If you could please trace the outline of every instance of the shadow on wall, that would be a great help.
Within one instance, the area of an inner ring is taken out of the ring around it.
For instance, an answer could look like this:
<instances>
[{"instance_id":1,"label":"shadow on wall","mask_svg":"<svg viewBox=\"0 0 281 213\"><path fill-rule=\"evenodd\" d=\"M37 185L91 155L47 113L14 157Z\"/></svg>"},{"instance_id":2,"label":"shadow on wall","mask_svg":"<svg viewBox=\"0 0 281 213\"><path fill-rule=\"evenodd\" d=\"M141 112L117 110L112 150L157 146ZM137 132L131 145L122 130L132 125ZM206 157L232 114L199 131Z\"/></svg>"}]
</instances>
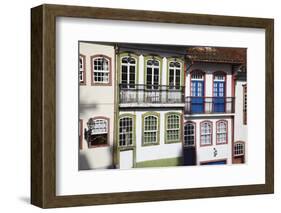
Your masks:
<instances>
[{"instance_id":1,"label":"shadow on wall","mask_svg":"<svg viewBox=\"0 0 281 213\"><path fill-rule=\"evenodd\" d=\"M79 170L83 170L102 169L111 169L115 168L113 164L113 146L109 146L111 147L104 147L87 149L79 152L78 167Z\"/></svg>"},{"instance_id":2,"label":"shadow on wall","mask_svg":"<svg viewBox=\"0 0 281 213\"><path fill-rule=\"evenodd\" d=\"M90 168L90 166L87 158L84 153L79 153L79 164L78 169L81 170L89 170Z\"/></svg>"},{"instance_id":3,"label":"shadow on wall","mask_svg":"<svg viewBox=\"0 0 281 213\"><path fill-rule=\"evenodd\" d=\"M97 105L98 106L96 103L81 103L80 101L79 108L79 113L83 113L89 110L93 110L97 109Z\"/></svg>"}]
</instances>

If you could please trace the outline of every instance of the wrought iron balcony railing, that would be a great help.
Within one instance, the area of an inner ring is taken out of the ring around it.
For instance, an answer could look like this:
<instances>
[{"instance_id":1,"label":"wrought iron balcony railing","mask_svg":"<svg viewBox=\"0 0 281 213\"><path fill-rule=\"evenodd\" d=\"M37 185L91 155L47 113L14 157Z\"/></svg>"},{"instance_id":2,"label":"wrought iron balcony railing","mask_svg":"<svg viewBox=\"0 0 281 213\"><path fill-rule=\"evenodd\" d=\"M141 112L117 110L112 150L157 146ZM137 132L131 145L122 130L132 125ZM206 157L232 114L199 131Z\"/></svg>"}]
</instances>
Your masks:
<instances>
[{"instance_id":1,"label":"wrought iron balcony railing","mask_svg":"<svg viewBox=\"0 0 281 213\"><path fill-rule=\"evenodd\" d=\"M174 86L154 85L132 84L121 84L119 85L120 91L120 95L119 97L120 103L131 103L142 104L146 103L159 104L183 104L185 103L184 92L184 87L180 86Z\"/></svg>"},{"instance_id":2,"label":"wrought iron balcony railing","mask_svg":"<svg viewBox=\"0 0 281 213\"><path fill-rule=\"evenodd\" d=\"M213 113L234 113L235 111L235 98L233 97L186 97L185 100L185 113L188 114L194 114Z\"/></svg>"}]
</instances>

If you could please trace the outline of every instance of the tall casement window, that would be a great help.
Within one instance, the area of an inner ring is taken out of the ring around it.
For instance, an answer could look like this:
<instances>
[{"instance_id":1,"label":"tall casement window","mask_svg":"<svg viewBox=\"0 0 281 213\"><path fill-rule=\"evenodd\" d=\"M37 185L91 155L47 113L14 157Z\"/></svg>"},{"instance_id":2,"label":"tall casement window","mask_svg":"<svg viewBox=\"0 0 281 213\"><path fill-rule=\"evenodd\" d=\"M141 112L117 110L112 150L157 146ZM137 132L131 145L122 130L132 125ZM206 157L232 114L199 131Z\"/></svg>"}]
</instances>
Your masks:
<instances>
[{"instance_id":1,"label":"tall casement window","mask_svg":"<svg viewBox=\"0 0 281 213\"><path fill-rule=\"evenodd\" d=\"M186 124L185 122L184 129L184 146L186 147L195 146L196 140L195 142L196 138L195 134L196 128L196 124L192 122L187 122Z\"/></svg>"},{"instance_id":2,"label":"tall casement window","mask_svg":"<svg viewBox=\"0 0 281 213\"><path fill-rule=\"evenodd\" d=\"M199 70L194 70L196 71L192 71L191 76L190 92L191 94L191 113L203 113L204 111L204 79L205 81L203 72Z\"/></svg>"},{"instance_id":3,"label":"tall casement window","mask_svg":"<svg viewBox=\"0 0 281 213\"><path fill-rule=\"evenodd\" d=\"M160 117L158 113L152 113L148 112L150 113L145 113L143 116L143 145L154 145L159 144L159 135L160 123L159 119Z\"/></svg>"},{"instance_id":4,"label":"tall casement window","mask_svg":"<svg viewBox=\"0 0 281 213\"><path fill-rule=\"evenodd\" d=\"M212 122L208 121L203 121L202 123L201 121L200 128L200 145L203 146L212 145Z\"/></svg>"},{"instance_id":5,"label":"tall casement window","mask_svg":"<svg viewBox=\"0 0 281 213\"><path fill-rule=\"evenodd\" d=\"M246 125L247 123L247 84L243 85L243 124Z\"/></svg>"},{"instance_id":6,"label":"tall casement window","mask_svg":"<svg viewBox=\"0 0 281 213\"><path fill-rule=\"evenodd\" d=\"M135 88L136 80L136 65L137 67L136 59L130 56L126 56L121 58L121 84L122 88Z\"/></svg>"},{"instance_id":7,"label":"tall casement window","mask_svg":"<svg viewBox=\"0 0 281 213\"><path fill-rule=\"evenodd\" d=\"M225 73L221 72L215 72L213 76L213 112L225 112L225 100L226 82L226 77Z\"/></svg>"},{"instance_id":8,"label":"tall casement window","mask_svg":"<svg viewBox=\"0 0 281 213\"><path fill-rule=\"evenodd\" d=\"M89 137L88 144L89 148L99 146L107 145L109 142L109 120L108 118L100 117L90 118L87 124L89 128L91 131Z\"/></svg>"},{"instance_id":9,"label":"tall casement window","mask_svg":"<svg viewBox=\"0 0 281 213\"><path fill-rule=\"evenodd\" d=\"M161 72L161 58L157 57L151 57L145 60L145 82L147 89L159 89Z\"/></svg>"},{"instance_id":10,"label":"tall casement window","mask_svg":"<svg viewBox=\"0 0 281 213\"><path fill-rule=\"evenodd\" d=\"M132 115L122 115L119 120L119 146L122 147L129 147L134 145L135 135L134 116Z\"/></svg>"},{"instance_id":11,"label":"tall casement window","mask_svg":"<svg viewBox=\"0 0 281 213\"><path fill-rule=\"evenodd\" d=\"M239 156L243 156L245 153L245 143L243 142L235 142L234 145L234 155L235 157Z\"/></svg>"},{"instance_id":12,"label":"tall casement window","mask_svg":"<svg viewBox=\"0 0 281 213\"><path fill-rule=\"evenodd\" d=\"M165 115L166 125L166 143L173 143L180 142L181 140L180 135L181 137L181 115L178 113L168 113Z\"/></svg>"},{"instance_id":13,"label":"tall casement window","mask_svg":"<svg viewBox=\"0 0 281 213\"><path fill-rule=\"evenodd\" d=\"M181 77L182 63L175 60L176 61L169 61L168 64L168 71L169 69L168 76L168 85L173 89L180 89L181 81Z\"/></svg>"},{"instance_id":14,"label":"tall casement window","mask_svg":"<svg viewBox=\"0 0 281 213\"><path fill-rule=\"evenodd\" d=\"M106 86L111 84L111 60L110 58L106 56L101 55L99 56L93 56L91 57L92 61L92 84L95 85L102 85Z\"/></svg>"},{"instance_id":15,"label":"tall casement window","mask_svg":"<svg viewBox=\"0 0 281 213\"><path fill-rule=\"evenodd\" d=\"M227 121L217 121L216 124L216 139L217 137L216 142L218 144L226 144L227 142Z\"/></svg>"},{"instance_id":16,"label":"tall casement window","mask_svg":"<svg viewBox=\"0 0 281 213\"><path fill-rule=\"evenodd\" d=\"M86 69L85 64L86 64L85 60L85 56L80 54L79 57L79 79L80 85L85 85L86 83Z\"/></svg>"}]
</instances>

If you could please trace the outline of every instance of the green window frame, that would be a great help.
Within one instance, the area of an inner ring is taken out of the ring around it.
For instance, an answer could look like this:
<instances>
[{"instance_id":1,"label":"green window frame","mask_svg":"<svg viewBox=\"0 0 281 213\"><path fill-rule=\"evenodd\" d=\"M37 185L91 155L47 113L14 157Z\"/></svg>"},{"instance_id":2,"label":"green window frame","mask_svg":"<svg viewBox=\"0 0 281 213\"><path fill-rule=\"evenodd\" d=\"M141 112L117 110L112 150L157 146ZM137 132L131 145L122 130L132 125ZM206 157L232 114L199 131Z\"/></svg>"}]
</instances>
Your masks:
<instances>
[{"instance_id":1,"label":"green window frame","mask_svg":"<svg viewBox=\"0 0 281 213\"><path fill-rule=\"evenodd\" d=\"M156 112L147 112L142 115L142 146L148 146L155 145L159 145L160 137L160 114Z\"/></svg>"},{"instance_id":2,"label":"green window frame","mask_svg":"<svg viewBox=\"0 0 281 213\"><path fill-rule=\"evenodd\" d=\"M181 142L182 128L182 115L181 113L173 112L169 112L165 114L165 143L179 143Z\"/></svg>"},{"instance_id":3,"label":"green window frame","mask_svg":"<svg viewBox=\"0 0 281 213\"><path fill-rule=\"evenodd\" d=\"M121 84L122 82L122 65L125 65L122 63L122 59L127 58L125 57L133 58L135 61L134 68L135 66L135 84L138 84L139 78L139 56L133 53L127 52L123 52L118 55L118 84Z\"/></svg>"},{"instance_id":4,"label":"green window frame","mask_svg":"<svg viewBox=\"0 0 281 213\"><path fill-rule=\"evenodd\" d=\"M144 56L144 83L148 89L158 89L161 84L162 86L162 62L163 58L162 57L149 55L150 56ZM151 84L148 84L148 69L151 69ZM153 64L151 65L149 65L148 61L154 61L159 62L159 65L157 66ZM157 68L159 69L158 74L158 84L155 84L156 77L155 72L157 69Z\"/></svg>"},{"instance_id":5,"label":"green window frame","mask_svg":"<svg viewBox=\"0 0 281 213\"><path fill-rule=\"evenodd\" d=\"M126 113L119 116L118 123L118 147L125 148L131 147L135 146L136 133L135 120L136 122L135 115ZM121 129L122 127L122 131L121 133Z\"/></svg>"},{"instance_id":6,"label":"green window frame","mask_svg":"<svg viewBox=\"0 0 281 213\"><path fill-rule=\"evenodd\" d=\"M171 87L171 86L174 87L176 86L176 89L181 89L178 87L184 86L184 60L182 58L174 57L170 57L168 58L167 59L167 72L166 77L167 75L167 82L166 80L167 85ZM172 84L171 85L172 79L175 84L176 80L176 70L179 70L180 72L180 76L179 74L180 79L179 81L179 85L176 85ZM172 66L170 65L175 63L179 63L180 65L180 67L179 68L175 66ZM172 78L171 74L175 75Z\"/></svg>"}]
</instances>

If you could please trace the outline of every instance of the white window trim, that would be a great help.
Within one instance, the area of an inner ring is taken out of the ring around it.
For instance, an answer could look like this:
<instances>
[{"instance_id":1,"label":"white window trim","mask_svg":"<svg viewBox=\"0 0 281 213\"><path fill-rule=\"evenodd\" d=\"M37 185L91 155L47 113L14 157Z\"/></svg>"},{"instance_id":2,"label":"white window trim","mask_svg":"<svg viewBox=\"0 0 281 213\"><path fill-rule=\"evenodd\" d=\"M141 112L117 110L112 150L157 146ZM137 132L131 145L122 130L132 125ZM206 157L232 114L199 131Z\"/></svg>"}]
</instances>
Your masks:
<instances>
[{"instance_id":1,"label":"white window trim","mask_svg":"<svg viewBox=\"0 0 281 213\"><path fill-rule=\"evenodd\" d=\"M200 74L196 73L192 73L191 75L190 73L191 77L190 76L191 80L196 81L204 81L204 74L198 73Z\"/></svg>"},{"instance_id":2,"label":"white window trim","mask_svg":"<svg viewBox=\"0 0 281 213\"><path fill-rule=\"evenodd\" d=\"M107 134L108 134L109 130L108 132L108 120L107 119L97 118L96 120L95 118L93 122L95 122L93 123L101 121L105 123L105 131L91 133L92 135ZM95 123L94 125L96 125Z\"/></svg>"},{"instance_id":3,"label":"white window trim","mask_svg":"<svg viewBox=\"0 0 281 213\"><path fill-rule=\"evenodd\" d=\"M209 146L213 144L212 141L213 134L212 131L213 131L212 127L213 125L211 121L202 121L200 124L200 146ZM203 133L205 132L201 130L203 130L202 128L205 123L208 123L210 126L210 132L208 133ZM202 139L203 137L201 136L207 136L210 135L210 143L204 143L203 145L202 141Z\"/></svg>"},{"instance_id":4,"label":"white window trim","mask_svg":"<svg viewBox=\"0 0 281 213\"><path fill-rule=\"evenodd\" d=\"M235 157L240 156L244 156L245 154L245 143L241 142L235 142L234 145L234 149L233 154ZM239 146L237 145L242 145L242 153L237 154L235 153L236 149L235 151L236 146Z\"/></svg>"},{"instance_id":5,"label":"white window trim","mask_svg":"<svg viewBox=\"0 0 281 213\"><path fill-rule=\"evenodd\" d=\"M158 144L158 130L159 132L158 126L159 126L158 124L159 120L158 116L152 115L148 115L144 117L144 129L143 133L147 133L151 132L154 133L155 131L156 135L156 140L154 142L150 142L148 143L144 141L143 142L144 145L149 145ZM148 117L152 117L156 118L156 129L154 130L146 130L146 120Z\"/></svg>"},{"instance_id":6,"label":"white window trim","mask_svg":"<svg viewBox=\"0 0 281 213\"><path fill-rule=\"evenodd\" d=\"M85 56L81 54L79 54L79 81L80 85L86 85L86 56ZM81 64L80 62L81 59ZM81 66L82 64L82 68Z\"/></svg>"},{"instance_id":7,"label":"white window trim","mask_svg":"<svg viewBox=\"0 0 281 213\"><path fill-rule=\"evenodd\" d=\"M120 75L121 82L122 84L122 66L126 66L127 68L127 80L126 84L129 85L130 83L130 68L132 65L135 69L134 68L135 74L135 85L136 83L136 74L137 76L136 69L136 65L137 61L136 58L132 57L131 58L135 60L135 64L130 64L129 62L125 63L124 63L121 61L125 58L129 58L129 56L123 56L123 58L122 56L120 60L121 64L121 71L120 73L121 77Z\"/></svg>"},{"instance_id":8,"label":"white window trim","mask_svg":"<svg viewBox=\"0 0 281 213\"><path fill-rule=\"evenodd\" d=\"M131 119L132 123L132 131L127 133L132 134L132 144L129 144L128 141L125 140L125 145L120 145L120 135L123 133L119 132L119 141L118 146L123 147L129 147L133 145L134 143L134 119L132 117L128 116L124 116L123 118L122 116L119 120L119 131L120 129L120 121L123 119Z\"/></svg>"},{"instance_id":9,"label":"white window trim","mask_svg":"<svg viewBox=\"0 0 281 213\"><path fill-rule=\"evenodd\" d=\"M158 84L156 85L160 85L160 75L161 71L160 68L160 63L161 63L158 59L154 59L156 61L159 63L159 65L153 65L155 64L149 65L148 64L149 61L153 61L153 59L147 59L149 60L146 60L146 83L148 86L147 81L148 71L147 69L150 68L152 69L151 80L151 84L153 87L154 83L154 79L155 71L154 73L155 68L158 68Z\"/></svg>"},{"instance_id":10,"label":"white window trim","mask_svg":"<svg viewBox=\"0 0 281 213\"><path fill-rule=\"evenodd\" d=\"M227 144L228 130L228 122L223 120L219 120L221 121L217 121L216 126L216 144L219 145L223 144ZM225 134L225 141L223 142L219 142L219 138L218 135L223 135L221 134ZM219 126L220 124L224 124L225 126L225 132L220 132L220 130L221 130Z\"/></svg>"},{"instance_id":11,"label":"white window trim","mask_svg":"<svg viewBox=\"0 0 281 213\"><path fill-rule=\"evenodd\" d=\"M169 76L168 74L169 78L168 80L169 84L170 84L170 76L171 78L170 74L170 70L173 70L173 85L169 85L170 86L180 86L181 84L181 75L182 63L177 61L176 62L180 64L180 67L173 66L172 68L170 65L171 63L175 63L173 62L169 62L169 66L168 68ZM176 71L179 70L180 72L180 78L179 85L176 85Z\"/></svg>"},{"instance_id":12,"label":"white window trim","mask_svg":"<svg viewBox=\"0 0 281 213\"><path fill-rule=\"evenodd\" d=\"M95 84L109 84L110 82L110 60L107 58L102 56L98 56L91 59L93 60L92 67L93 65L92 70L93 70L92 74L93 82ZM108 70L95 70L95 60L97 60L98 59L102 59L107 61L108 63ZM107 81L95 81L95 73L104 73L108 74L108 78Z\"/></svg>"},{"instance_id":13,"label":"white window trim","mask_svg":"<svg viewBox=\"0 0 281 213\"><path fill-rule=\"evenodd\" d=\"M196 124L192 122L186 122L184 125L184 146L187 147L191 147L195 146L196 142ZM193 134L191 135L185 134L186 130L185 132L185 128L189 126L190 124L193 128ZM186 143L185 137L189 137L187 136L192 136L194 137L193 144L191 145Z\"/></svg>"},{"instance_id":14,"label":"white window trim","mask_svg":"<svg viewBox=\"0 0 281 213\"><path fill-rule=\"evenodd\" d=\"M167 114L167 119L166 134L166 138L167 142L173 142L176 140L168 140L168 131L172 131L174 130L178 131L178 139L175 141L180 141L180 132L181 124L180 126L181 120L180 115L176 114L169 114L168 116ZM176 128L170 128L170 129L168 128L169 124L169 117L172 116L177 116L179 121L178 126L180 127Z\"/></svg>"}]
</instances>

